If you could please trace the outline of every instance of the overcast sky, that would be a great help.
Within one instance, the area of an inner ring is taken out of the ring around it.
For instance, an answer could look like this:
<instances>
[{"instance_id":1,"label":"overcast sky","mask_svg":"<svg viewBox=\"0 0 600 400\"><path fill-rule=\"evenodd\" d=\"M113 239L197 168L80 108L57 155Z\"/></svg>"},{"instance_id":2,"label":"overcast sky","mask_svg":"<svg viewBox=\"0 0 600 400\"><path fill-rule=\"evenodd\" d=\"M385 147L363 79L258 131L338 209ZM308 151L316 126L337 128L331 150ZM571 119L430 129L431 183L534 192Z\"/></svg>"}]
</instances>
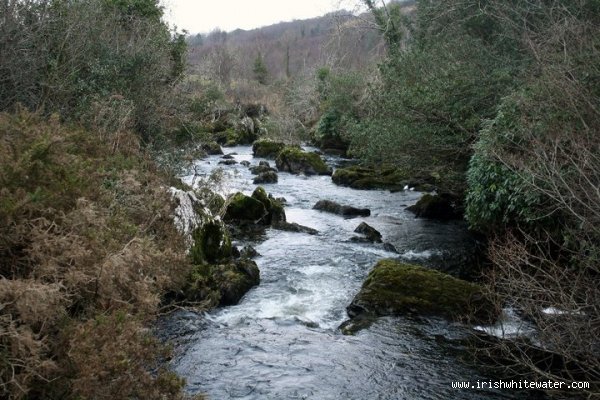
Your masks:
<instances>
[{"instance_id":1,"label":"overcast sky","mask_svg":"<svg viewBox=\"0 0 600 400\"><path fill-rule=\"evenodd\" d=\"M185 29L190 33L206 33L218 28L229 31L239 28L244 29L251 29L283 21L290 21L294 19L304 19L318 16L339 9L341 0L163 0L166 10L165 16L171 25L176 25L179 30Z\"/></svg>"}]
</instances>

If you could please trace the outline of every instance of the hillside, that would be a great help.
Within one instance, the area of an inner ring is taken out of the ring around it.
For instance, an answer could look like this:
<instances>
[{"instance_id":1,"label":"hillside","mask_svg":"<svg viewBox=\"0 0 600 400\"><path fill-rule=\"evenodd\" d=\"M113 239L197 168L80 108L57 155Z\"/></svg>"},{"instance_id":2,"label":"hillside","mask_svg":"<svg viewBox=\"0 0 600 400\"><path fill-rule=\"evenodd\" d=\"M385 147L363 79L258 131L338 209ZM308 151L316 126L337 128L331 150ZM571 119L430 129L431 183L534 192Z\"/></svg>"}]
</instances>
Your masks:
<instances>
[{"instance_id":1,"label":"hillside","mask_svg":"<svg viewBox=\"0 0 600 400\"><path fill-rule=\"evenodd\" d=\"M369 15L354 16L349 12L342 11L315 18L281 23L251 30L237 30L230 32L214 31L207 35L198 35L188 38L189 51L188 60L194 72L213 75L226 85L232 80L252 78L253 62L260 54L263 58L269 75L269 81L300 76L316 67L325 65L333 67L356 70L364 67L384 54L384 49L380 34L373 27L373 20Z\"/></svg>"}]
</instances>

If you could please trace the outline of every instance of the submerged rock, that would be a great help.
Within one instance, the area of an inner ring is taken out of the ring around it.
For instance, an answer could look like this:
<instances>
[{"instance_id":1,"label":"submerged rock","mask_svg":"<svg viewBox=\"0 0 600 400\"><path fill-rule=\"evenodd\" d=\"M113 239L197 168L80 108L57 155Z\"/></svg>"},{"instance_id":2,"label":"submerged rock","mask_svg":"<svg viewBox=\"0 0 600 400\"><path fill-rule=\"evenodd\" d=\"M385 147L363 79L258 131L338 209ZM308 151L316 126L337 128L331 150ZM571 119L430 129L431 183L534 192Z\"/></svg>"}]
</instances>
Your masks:
<instances>
[{"instance_id":1,"label":"submerged rock","mask_svg":"<svg viewBox=\"0 0 600 400\"><path fill-rule=\"evenodd\" d=\"M276 165L279 170L295 174L316 175L331 175L331 168L327 166L318 154L305 152L298 148L294 147L286 147L278 154L276 161Z\"/></svg>"},{"instance_id":2,"label":"submerged rock","mask_svg":"<svg viewBox=\"0 0 600 400\"><path fill-rule=\"evenodd\" d=\"M244 160L240 162L240 165L247 167L248 167L252 164L249 161L245 160Z\"/></svg>"},{"instance_id":3,"label":"submerged rock","mask_svg":"<svg viewBox=\"0 0 600 400\"><path fill-rule=\"evenodd\" d=\"M282 150L286 147L285 143L264 139L254 142L252 147L253 155L254 157L271 158L276 158L281 150Z\"/></svg>"},{"instance_id":4,"label":"submerged rock","mask_svg":"<svg viewBox=\"0 0 600 400\"><path fill-rule=\"evenodd\" d=\"M265 166L265 164L261 164L257 166L253 166L249 168L250 172L255 175L259 175L260 174L269 172L273 172L277 173L277 170L271 167L270 167L267 162Z\"/></svg>"},{"instance_id":5,"label":"submerged rock","mask_svg":"<svg viewBox=\"0 0 600 400\"><path fill-rule=\"evenodd\" d=\"M319 200L313 207L313 209L350 217L355 216L370 216L370 210L365 208L366 209L361 209L350 206L342 205L338 203L332 201L326 200Z\"/></svg>"},{"instance_id":6,"label":"submerged rock","mask_svg":"<svg viewBox=\"0 0 600 400\"><path fill-rule=\"evenodd\" d=\"M354 232L363 234L368 241L373 242L381 243L382 241L382 237L381 233L363 221L354 231Z\"/></svg>"},{"instance_id":7,"label":"submerged rock","mask_svg":"<svg viewBox=\"0 0 600 400\"><path fill-rule=\"evenodd\" d=\"M469 318L474 321L486 323L493 321L497 314L494 305L484 295L481 288L477 285L428 268L406 264L390 259L385 259L378 262L369 274L360 291L347 308L348 315L352 318L368 316L378 316L410 314L440 316L451 319Z\"/></svg>"},{"instance_id":8,"label":"submerged rock","mask_svg":"<svg viewBox=\"0 0 600 400\"><path fill-rule=\"evenodd\" d=\"M227 159L225 160L219 161L218 164L223 165L233 165L238 164L236 163L238 162L233 159Z\"/></svg>"},{"instance_id":9,"label":"submerged rock","mask_svg":"<svg viewBox=\"0 0 600 400\"><path fill-rule=\"evenodd\" d=\"M272 171L266 171L268 172L263 172L261 173L253 179L253 183L255 184L276 183L278 182L278 175L276 172Z\"/></svg>"},{"instance_id":10,"label":"submerged rock","mask_svg":"<svg viewBox=\"0 0 600 400\"><path fill-rule=\"evenodd\" d=\"M284 231L304 233L311 235L317 235L319 232L315 229L295 223L290 223L285 221L283 222L279 222L271 226L275 229Z\"/></svg>"},{"instance_id":11,"label":"submerged rock","mask_svg":"<svg viewBox=\"0 0 600 400\"><path fill-rule=\"evenodd\" d=\"M424 218L442 220L447 220L460 218L461 214L457 209L457 199L453 196L449 194L440 194L438 195L426 194L421 197L417 203L406 208L406 210L413 212L417 218Z\"/></svg>"}]
</instances>

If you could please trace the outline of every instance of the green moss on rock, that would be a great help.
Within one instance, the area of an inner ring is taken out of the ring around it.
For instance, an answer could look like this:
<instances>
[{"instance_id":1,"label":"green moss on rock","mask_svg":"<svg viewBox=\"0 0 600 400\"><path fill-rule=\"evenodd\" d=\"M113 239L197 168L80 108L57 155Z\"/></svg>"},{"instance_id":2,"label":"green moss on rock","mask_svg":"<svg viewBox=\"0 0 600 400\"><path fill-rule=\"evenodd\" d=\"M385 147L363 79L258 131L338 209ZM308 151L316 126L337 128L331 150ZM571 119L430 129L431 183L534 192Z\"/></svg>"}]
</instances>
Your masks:
<instances>
[{"instance_id":1,"label":"green moss on rock","mask_svg":"<svg viewBox=\"0 0 600 400\"><path fill-rule=\"evenodd\" d=\"M247 196L240 192L238 192L231 197L225 213L224 219L228 221L253 222L257 222L267 214L267 211L263 203L254 197Z\"/></svg>"},{"instance_id":2,"label":"green moss on rock","mask_svg":"<svg viewBox=\"0 0 600 400\"><path fill-rule=\"evenodd\" d=\"M184 289L184 294L187 301L202 304L208 308L220 305L222 306L237 304L242 297L253 287L259 284L260 280L260 272L255 262L248 259L234 260L220 264L209 264L195 265L188 283Z\"/></svg>"},{"instance_id":3,"label":"green moss on rock","mask_svg":"<svg viewBox=\"0 0 600 400\"><path fill-rule=\"evenodd\" d=\"M267 194L264 188L259 186L255 190L251 197L261 202L264 206L266 211L266 216L260 221L267 225L280 222L285 222L286 218L284 208L282 203L271 196Z\"/></svg>"},{"instance_id":4,"label":"green moss on rock","mask_svg":"<svg viewBox=\"0 0 600 400\"><path fill-rule=\"evenodd\" d=\"M391 166L375 166L355 165L336 169L332 176L332 180L335 184L363 190L374 189L401 190L407 185L421 191L426 191L434 189L433 183L435 179L432 177L416 177L409 172L397 167Z\"/></svg>"},{"instance_id":5,"label":"green moss on rock","mask_svg":"<svg viewBox=\"0 0 600 400\"><path fill-rule=\"evenodd\" d=\"M193 240L193 244L190 250L190 255L194 264L213 263L223 259L231 257L232 247L230 236L225 226L218 220L212 220L205 223L194 231L192 235Z\"/></svg>"},{"instance_id":6,"label":"green moss on rock","mask_svg":"<svg viewBox=\"0 0 600 400\"><path fill-rule=\"evenodd\" d=\"M318 154L305 152L299 148L293 147L285 147L279 154L276 160L276 165L279 170L295 174L316 175L331 175L331 170L325 163Z\"/></svg>"},{"instance_id":7,"label":"green moss on rock","mask_svg":"<svg viewBox=\"0 0 600 400\"><path fill-rule=\"evenodd\" d=\"M453 319L469 316L478 321L485 322L491 322L495 315L495 309L491 302L486 299L478 285L455 278L441 272L418 266L406 264L390 259L385 259L378 262L369 274L360 291L347 309L349 317L354 318L363 314L368 314L377 316L411 314L441 316L446 318Z\"/></svg>"},{"instance_id":8,"label":"green moss on rock","mask_svg":"<svg viewBox=\"0 0 600 400\"><path fill-rule=\"evenodd\" d=\"M272 158L276 158L280 151L286 147L285 143L264 139L254 142L252 148L254 157Z\"/></svg>"},{"instance_id":9,"label":"green moss on rock","mask_svg":"<svg viewBox=\"0 0 600 400\"><path fill-rule=\"evenodd\" d=\"M215 141L211 141L202 144L202 148L207 154L212 155L221 155L224 153L223 152L220 145Z\"/></svg>"}]
</instances>

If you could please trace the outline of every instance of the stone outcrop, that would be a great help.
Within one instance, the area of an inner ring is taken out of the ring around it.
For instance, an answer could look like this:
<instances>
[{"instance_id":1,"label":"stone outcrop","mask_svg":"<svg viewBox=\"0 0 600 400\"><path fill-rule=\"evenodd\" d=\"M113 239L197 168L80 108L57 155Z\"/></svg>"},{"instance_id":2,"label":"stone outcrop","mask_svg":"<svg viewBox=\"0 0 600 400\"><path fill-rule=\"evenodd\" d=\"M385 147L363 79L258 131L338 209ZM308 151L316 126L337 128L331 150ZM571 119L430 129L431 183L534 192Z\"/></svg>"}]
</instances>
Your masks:
<instances>
[{"instance_id":1,"label":"stone outcrop","mask_svg":"<svg viewBox=\"0 0 600 400\"><path fill-rule=\"evenodd\" d=\"M276 159L276 165L279 170L295 174L314 175L331 175L331 168L327 166L318 154L305 152L298 148L294 147L285 147L279 154Z\"/></svg>"},{"instance_id":2,"label":"stone outcrop","mask_svg":"<svg viewBox=\"0 0 600 400\"><path fill-rule=\"evenodd\" d=\"M319 200L312 208L318 210L349 217L362 216L370 216L370 210L362 207L362 209L340 204L332 201L326 200Z\"/></svg>"}]
</instances>

